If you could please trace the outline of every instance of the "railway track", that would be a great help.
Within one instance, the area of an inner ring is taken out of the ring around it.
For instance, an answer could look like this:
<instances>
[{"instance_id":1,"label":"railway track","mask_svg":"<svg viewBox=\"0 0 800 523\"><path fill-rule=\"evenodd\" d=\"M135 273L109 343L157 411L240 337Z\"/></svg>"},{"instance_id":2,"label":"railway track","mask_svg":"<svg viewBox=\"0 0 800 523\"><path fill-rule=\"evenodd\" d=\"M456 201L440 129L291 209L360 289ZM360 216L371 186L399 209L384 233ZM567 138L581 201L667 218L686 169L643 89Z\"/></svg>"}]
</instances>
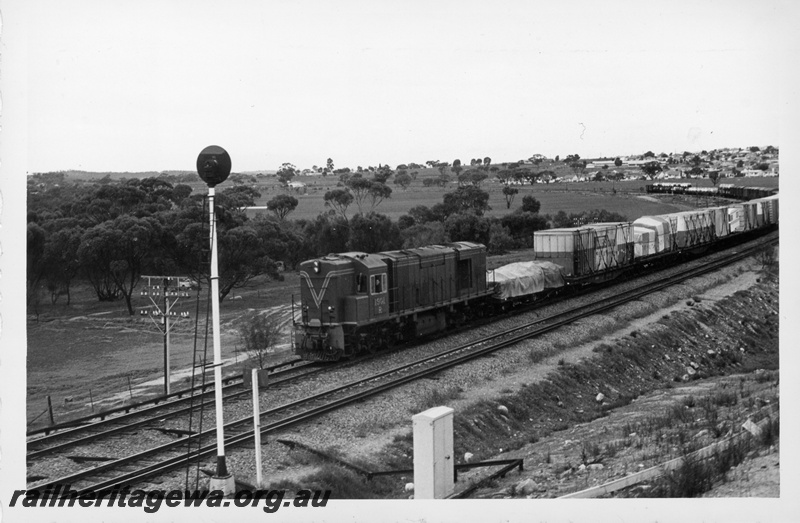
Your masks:
<instances>
[{"instance_id":1,"label":"railway track","mask_svg":"<svg viewBox=\"0 0 800 523\"><path fill-rule=\"evenodd\" d=\"M777 235L769 235L767 239L729 250L722 259L678 272L658 284L645 284L578 308L534 321L407 364L397 366L361 379L337 386L261 412L261 434L267 434L306 422L319 416L394 388L437 373L477 358L483 357L528 338L546 333L585 317L607 311L628 302L697 276L718 270L724 266L752 255L769 243L777 243ZM130 456L118 459L31 487L55 483L70 484L78 491L99 490L124 485L131 486L216 453L216 428L197 434L189 434L179 439ZM250 416L227 423L224 427L226 449L250 442L255 437Z\"/></svg>"},{"instance_id":2,"label":"railway track","mask_svg":"<svg viewBox=\"0 0 800 523\"><path fill-rule=\"evenodd\" d=\"M213 383L174 393L169 396L114 409L88 417L33 432L34 437L27 439L27 460L33 460L72 448L89 444L97 440L121 434L188 413L206 407L213 409ZM299 380L325 370L325 368L299 360L268 367L271 387ZM251 390L243 388L242 377L228 379L223 387L224 401L229 401L244 397L249 397Z\"/></svg>"}]
</instances>

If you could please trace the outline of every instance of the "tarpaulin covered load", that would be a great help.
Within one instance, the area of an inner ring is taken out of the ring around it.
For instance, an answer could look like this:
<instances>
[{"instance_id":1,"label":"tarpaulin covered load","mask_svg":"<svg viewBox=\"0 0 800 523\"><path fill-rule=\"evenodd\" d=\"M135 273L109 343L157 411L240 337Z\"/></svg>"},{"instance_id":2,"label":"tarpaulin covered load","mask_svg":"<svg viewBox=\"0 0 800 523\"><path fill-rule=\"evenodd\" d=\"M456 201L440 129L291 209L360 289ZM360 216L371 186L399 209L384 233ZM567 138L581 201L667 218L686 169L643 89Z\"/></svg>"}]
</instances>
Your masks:
<instances>
[{"instance_id":1,"label":"tarpaulin covered load","mask_svg":"<svg viewBox=\"0 0 800 523\"><path fill-rule=\"evenodd\" d=\"M705 244L713 240L713 219L711 214L708 209L701 209L664 215L662 216L671 222L673 233L673 241L678 249L693 247Z\"/></svg>"},{"instance_id":2,"label":"tarpaulin covered load","mask_svg":"<svg viewBox=\"0 0 800 523\"><path fill-rule=\"evenodd\" d=\"M629 265L633 259L633 239L631 223L602 223L598 224L590 224L579 227L543 230L534 232L535 259L540 260L549 260L563 267L566 277L580 277L615 268Z\"/></svg>"},{"instance_id":3,"label":"tarpaulin covered load","mask_svg":"<svg viewBox=\"0 0 800 523\"><path fill-rule=\"evenodd\" d=\"M728 211L726 206L721 207L708 208L711 216L715 235L718 239L726 236L730 233L728 218Z\"/></svg>"},{"instance_id":4,"label":"tarpaulin covered load","mask_svg":"<svg viewBox=\"0 0 800 523\"><path fill-rule=\"evenodd\" d=\"M672 248L672 229L669 220L662 216L655 216L649 217L645 216L633 221L634 247L635 257L642 257L662 253L668 251Z\"/></svg>"},{"instance_id":5,"label":"tarpaulin covered load","mask_svg":"<svg viewBox=\"0 0 800 523\"><path fill-rule=\"evenodd\" d=\"M746 232L754 229L757 225L758 204L750 202L743 202L734 204L728 206L728 214L729 228L731 232Z\"/></svg>"},{"instance_id":6,"label":"tarpaulin covered load","mask_svg":"<svg viewBox=\"0 0 800 523\"><path fill-rule=\"evenodd\" d=\"M500 299L508 299L540 292L546 289L562 287L564 283L562 268L554 263L542 261L529 261L509 264L498 268L491 272L487 273L487 287L494 285L495 290L494 297Z\"/></svg>"},{"instance_id":7,"label":"tarpaulin covered load","mask_svg":"<svg viewBox=\"0 0 800 523\"><path fill-rule=\"evenodd\" d=\"M774 195L768 197L751 200L750 203L756 203L761 205L763 216L763 225L770 225L777 224L779 220L779 202L778 195Z\"/></svg>"}]
</instances>

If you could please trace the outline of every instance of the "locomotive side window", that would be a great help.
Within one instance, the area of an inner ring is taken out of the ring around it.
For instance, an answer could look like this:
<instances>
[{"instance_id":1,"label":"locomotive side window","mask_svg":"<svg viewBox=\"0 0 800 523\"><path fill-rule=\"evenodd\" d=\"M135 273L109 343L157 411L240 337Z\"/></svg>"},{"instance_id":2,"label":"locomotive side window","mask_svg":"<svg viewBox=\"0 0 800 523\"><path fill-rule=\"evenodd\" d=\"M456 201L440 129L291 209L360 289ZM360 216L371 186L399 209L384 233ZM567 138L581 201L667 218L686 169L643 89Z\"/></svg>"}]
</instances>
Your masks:
<instances>
[{"instance_id":1,"label":"locomotive side window","mask_svg":"<svg viewBox=\"0 0 800 523\"><path fill-rule=\"evenodd\" d=\"M386 290L386 283L387 275L385 274L371 276L371 290L373 294L385 292Z\"/></svg>"}]
</instances>

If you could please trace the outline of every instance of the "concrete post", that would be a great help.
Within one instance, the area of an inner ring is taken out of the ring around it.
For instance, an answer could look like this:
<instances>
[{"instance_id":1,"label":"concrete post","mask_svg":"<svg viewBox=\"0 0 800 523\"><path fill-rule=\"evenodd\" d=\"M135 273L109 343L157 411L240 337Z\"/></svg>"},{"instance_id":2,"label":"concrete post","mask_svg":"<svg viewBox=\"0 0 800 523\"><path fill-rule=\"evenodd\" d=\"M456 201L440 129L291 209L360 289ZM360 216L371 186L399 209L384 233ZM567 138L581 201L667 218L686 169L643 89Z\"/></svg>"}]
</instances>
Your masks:
<instances>
[{"instance_id":1,"label":"concrete post","mask_svg":"<svg viewBox=\"0 0 800 523\"><path fill-rule=\"evenodd\" d=\"M412 417L413 428L414 458L414 499L442 499L453 493L454 489L453 422L454 409L442 406L429 409Z\"/></svg>"}]
</instances>

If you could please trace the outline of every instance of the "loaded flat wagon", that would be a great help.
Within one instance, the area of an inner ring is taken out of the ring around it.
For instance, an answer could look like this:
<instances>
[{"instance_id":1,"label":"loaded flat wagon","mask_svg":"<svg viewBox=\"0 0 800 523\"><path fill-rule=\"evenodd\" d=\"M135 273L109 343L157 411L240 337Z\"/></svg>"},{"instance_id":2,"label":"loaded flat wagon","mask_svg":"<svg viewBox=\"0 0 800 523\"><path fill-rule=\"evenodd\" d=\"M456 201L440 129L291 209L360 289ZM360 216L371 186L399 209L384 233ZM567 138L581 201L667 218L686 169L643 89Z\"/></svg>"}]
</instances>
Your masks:
<instances>
[{"instance_id":1,"label":"loaded flat wagon","mask_svg":"<svg viewBox=\"0 0 800 523\"><path fill-rule=\"evenodd\" d=\"M530 296L541 293L547 290L560 288L564 286L563 268L555 263L539 260L512 263L495 269L487 273L487 286L494 290L492 297L497 300L507 301Z\"/></svg>"},{"instance_id":2,"label":"loaded flat wagon","mask_svg":"<svg viewBox=\"0 0 800 523\"><path fill-rule=\"evenodd\" d=\"M603 278L613 276L619 270L632 264L634 255L633 235L631 223L600 223L571 228L552 229L534 232L534 259L553 262L563 268L565 279L570 280Z\"/></svg>"}]
</instances>

